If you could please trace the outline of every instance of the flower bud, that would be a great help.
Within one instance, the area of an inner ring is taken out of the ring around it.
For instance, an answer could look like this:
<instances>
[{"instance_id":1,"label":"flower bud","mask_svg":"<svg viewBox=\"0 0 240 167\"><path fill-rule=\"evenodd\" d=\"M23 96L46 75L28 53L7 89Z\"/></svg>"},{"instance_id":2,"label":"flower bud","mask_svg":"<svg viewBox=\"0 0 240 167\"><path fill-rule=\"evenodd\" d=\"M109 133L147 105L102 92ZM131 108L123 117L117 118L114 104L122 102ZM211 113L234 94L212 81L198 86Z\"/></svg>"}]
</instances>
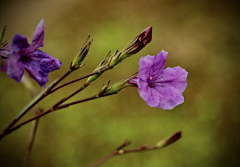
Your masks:
<instances>
[{"instance_id":1,"label":"flower bud","mask_svg":"<svg viewBox=\"0 0 240 167\"><path fill-rule=\"evenodd\" d=\"M180 131L178 132L177 132L173 135L169 137L166 139L159 141L156 145L156 147L161 148L166 146L176 141L181 138L181 136L182 132Z\"/></svg>"},{"instance_id":2,"label":"flower bud","mask_svg":"<svg viewBox=\"0 0 240 167\"><path fill-rule=\"evenodd\" d=\"M106 89L104 93L102 94L107 95L109 95L118 93L121 89L131 86L135 86L132 84L128 82L133 79L136 75L137 74L135 74L131 76L118 82L113 84L113 85Z\"/></svg>"},{"instance_id":3,"label":"flower bud","mask_svg":"<svg viewBox=\"0 0 240 167\"><path fill-rule=\"evenodd\" d=\"M101 74L102 73L98 74L95 74L89 77L87 81L88 82L92 82L96 80Z\"/></svg>"},{"instance_id":4,"label":"flower bud","mask_svg":"<svg viewBox=\"0 0 240 167\"><path fill-rule=\"evenodd\" d=\"M9 55L9 53L11 50L11 48L7 41L5 41L2 43L3 38L5 33L6 27L7 26L4 26L0 34L0 59L7 59Z\"/></svg>"},{"instance_id":5,"label":"flower bud","mask_svg":"<svg viewBox=\"0 0 240 167\"><path fill-rule=\"evenodd\" d=\"M2 42L2 40L4 36L6 28L6 25L5 25L2 30L0 36L0 45ZM1 45L1 47L2 47L2 46Z\"/></svg>"},{"instance_id":6,"label":"flower bud","mask_svg":"<svg viewBox=\"0 0 240 167\"><path fill-rule=\"evenodd\" d=\"M152 26L150 26L147 28L134 39L129 45L118 54L117 55L113 57L112 62L111 61L110 66L114 66L120 62L124 59L138 52L142 49L149 43L151 42L152 38Z\"/></svg>"},{"instance_id":7,"label":"flower bud","mask_svg":"<svg viewBox=\"0 0 240 167\"><path fill-rule=\"evenodd\" d=\"M82 64L81 63L88 53L89 52L90 46L92 42L93 41L89 41L86 45L86 43L90 36L89 36L86 41L85 43L77 55L74 59L71 65L70 69L73 70L80 69L78 68L82 67Z\"/></svg>"},{"instance_id":8,"label":"flower bud","mask_svg":"<svg viewBox=\"0 0 240 167\"><path fill-rule=\"evenodd\" d=\"M122 52L122 54L120 58L122 60L129 56L138 52L142 49L149 43L151 42L152 38L152 26L150 26L144 30L141 34L136 37L134 41L129 44Z\"/></svg>"}]
</instances>

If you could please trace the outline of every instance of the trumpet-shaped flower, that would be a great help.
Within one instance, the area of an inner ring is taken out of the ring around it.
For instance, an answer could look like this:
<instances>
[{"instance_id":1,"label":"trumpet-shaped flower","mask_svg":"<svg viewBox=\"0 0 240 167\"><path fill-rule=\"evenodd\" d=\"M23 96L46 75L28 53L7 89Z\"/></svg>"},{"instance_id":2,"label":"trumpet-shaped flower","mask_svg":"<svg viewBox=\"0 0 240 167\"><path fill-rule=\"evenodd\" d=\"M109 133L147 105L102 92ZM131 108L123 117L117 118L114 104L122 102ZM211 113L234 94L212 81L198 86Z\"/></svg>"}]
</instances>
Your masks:
<instances>
[{"instance_id":1,"label":"trumpet-shaped flower","mask_svg":"<svg viewBox=\"0 0 240 167\"><path fill-rule=\"evenodd\" d=\"M10 78L14 79L18 82L20 82L24 73L24 69L27 71L30 77L37 81L40 86L45 86L48 80L48 73L60 68L62 64L59 60L38 49L39 47L43 47L44 33L44 21L42 18L36 28L32 41L32 42L31 46L28 42L26 37L18 34L15 35L13 39L11 52L10 50L8 60L7 74Z\"/></svg>"},{"instance_id":2,"label":"trumpet-shaped flower","mask_svg":"<svg viewBox=\"0 0 240 167\"><path fill-rule=\"evenodd\" d=\"M157 57L148 55L140 59L139 64L139 75L129 82L137 85L139 94L146 102L149 106L154 107L161 108L165 110L169 110L180 104L184 102L184 98L182 94L185 90L187 86L186 78L188 74L185 69L178 66L173 68L167 67L169 68L164 69L166 60L168 53L163 50L155 56Z\"/></svg>"}]
</instances>

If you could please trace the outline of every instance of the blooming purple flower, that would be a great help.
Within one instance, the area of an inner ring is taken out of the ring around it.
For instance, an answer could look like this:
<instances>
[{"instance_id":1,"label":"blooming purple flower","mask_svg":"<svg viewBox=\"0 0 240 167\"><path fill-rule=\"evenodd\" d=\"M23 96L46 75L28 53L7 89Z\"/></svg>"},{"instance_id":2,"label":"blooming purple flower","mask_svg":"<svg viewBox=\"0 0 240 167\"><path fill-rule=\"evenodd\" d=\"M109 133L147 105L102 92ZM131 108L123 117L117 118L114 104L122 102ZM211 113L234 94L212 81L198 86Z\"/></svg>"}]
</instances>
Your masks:
<instances>
[{"instance_id":1,"label":"blooming purple flower","mask_svg":"<svg viewBox=\"0 0 240 167\"><path fill-rule=\"evenodd\" d=\"M186 78L188 74L185 69L183 69L179 66L172 68L169 67L164 70L166 60L168 53L163 50L155 56L157 57L148 55L140 59L139 64L139 75L130 82L137 85L139 94L146 102L149 106L154 107L161 108L165 110L169 110L180 104L184 102L184 98L182 94L185 90L187 86Z\"/></svg>"},{"instance_id":2,"label":"blooming purple flower","mask_svg":"<svg viewBox=\"0 0 240 167\"><path fill-rule=\"evenodd\" d=\"M32 41L32 42L31 46L28 42L26 37L18 34L15 35L13 39L12 45L12 49L9 53L8 62L7 73L8 77L14 79L18 82L20 82L24 73L24 69L27 71L30 77L37 81L40 86L45 86L48 81L48 73L60 68L62 64L58 59L52 57L46 53L40 50L38 50L39 47L43 47L44 33L44 19L41 19L39 23L36 28Z\"/></svg>"}]
</instances>

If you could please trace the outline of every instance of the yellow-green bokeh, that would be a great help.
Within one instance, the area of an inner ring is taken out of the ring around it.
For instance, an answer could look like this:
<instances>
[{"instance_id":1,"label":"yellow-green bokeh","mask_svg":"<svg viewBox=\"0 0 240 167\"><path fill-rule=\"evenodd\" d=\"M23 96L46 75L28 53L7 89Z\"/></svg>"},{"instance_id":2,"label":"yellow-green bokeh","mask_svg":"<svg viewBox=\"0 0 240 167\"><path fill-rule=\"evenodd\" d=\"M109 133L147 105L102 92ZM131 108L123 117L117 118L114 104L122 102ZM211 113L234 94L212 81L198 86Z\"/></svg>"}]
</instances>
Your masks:
<instances>
[{"instance_id":1,"label":"yellow-green bokeh","mask_svg":"<svg viewBox=\"0 0 240 167\"><path fill-rule=\"evenodd\" d=\"M8 24L4 39L10 42L16 33L27 36L30 42L36 26L42 17L45 22L45 38L42 50L59 59L64 63L61 69L49 74L50 82L64 74L68 69L70 64L89 34L94 39L88 55L84 60L85 66L81 69L71 74L65 81L73 79L92 71L109 51L121 50L136 36L151 24L153 28L153 38L151 43L139 53L125 60L113 69L103 74L99 79L78 95L74 96L71 101L90 96L96 93L109 79L113 83L129 76L137 71L139 58L148 54L155 55L163 49L169 53L166 65L170 67L180 66L188 71L188 86L184 94L185 102L170 111L149 107L139 96L136 88L125 88L117 95L91 101L60 110L41 118L32 152L29 161L29 166L40 167L44 166L63 167L68 167L90 166L111 152L127 139L133 142L128 148L135 148L148 143L152 145L179 130L183 131L182 139L171 145L161 150L129 154L115 157L102 165L108 167L127 167L131 166L148 167L174 166L179 167L201 167L238 166L240 162L238 157L240 152L240 134L239 79L240 27L239 14L237 1L224 1L206 0L200 1L180 0L118 0L114 1L100 0L23 0L0 1L0 28ZM0 73L0 130L4 129L14 117L31 99L29 92L23 85L7 77L5 73ZM0 141L0 163L6 167L21 165L26 151L31 124L27 124ZM43 100L40 104L43 110L49 109L55 102L68 95L83 84L83 80L65 88ZM22 120L32 117L32 110ZM39 86L33 81L36 87Z\"/></svg>"}]
</instances>

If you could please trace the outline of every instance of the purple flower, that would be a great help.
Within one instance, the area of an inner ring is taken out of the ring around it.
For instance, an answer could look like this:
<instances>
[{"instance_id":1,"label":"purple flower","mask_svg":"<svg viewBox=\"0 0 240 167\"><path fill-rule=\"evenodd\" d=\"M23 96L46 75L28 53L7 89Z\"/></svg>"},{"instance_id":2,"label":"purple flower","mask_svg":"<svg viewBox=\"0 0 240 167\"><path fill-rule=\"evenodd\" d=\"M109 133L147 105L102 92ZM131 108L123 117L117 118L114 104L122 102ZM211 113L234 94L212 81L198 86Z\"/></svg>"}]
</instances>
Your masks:
<instances>
[{"instance_id":1,"label":"purple flower","mask_svg":"<svg viewBox=\"0 0 240 167\"><path fill-rule=\"evenodd\" d=\"M27 71L30 77L37 81L40 86L45 86L48 81L48 73L60 68L62 64L58 59L52 57L46 53L40 50L38 50L39 47L43 47L44 33L44 19L41 19L39 23L36 28L32 41L32 42L31 46L28 42L26 37L21 35L17 34L14 36L12 45L12 49L9 53L8 62L7 74L10 78L14 79L18 82L20 82L24 73L24 69Z\"/></svg>"},{"instance_id":2,"label":"purple flower","mask_svg":"<svg viewBox=\"0 0 240 167\"><path fill-rule=\"evenodd\" d=\"M138 91L140 95L146 102L149 106L154 107L161 108L165 110L172 109L176 106L184 102L184 98L182 94L185 90L187 86L186 78L188 74L185 69L183 69L179 66L172 68L169 67L164 70L166 60L168 53L163 50L155 56L157 57L148 55L140 59L139 64L139 75L129 83L137 84L138 88Z\"/></svg>"}]
</instances>

